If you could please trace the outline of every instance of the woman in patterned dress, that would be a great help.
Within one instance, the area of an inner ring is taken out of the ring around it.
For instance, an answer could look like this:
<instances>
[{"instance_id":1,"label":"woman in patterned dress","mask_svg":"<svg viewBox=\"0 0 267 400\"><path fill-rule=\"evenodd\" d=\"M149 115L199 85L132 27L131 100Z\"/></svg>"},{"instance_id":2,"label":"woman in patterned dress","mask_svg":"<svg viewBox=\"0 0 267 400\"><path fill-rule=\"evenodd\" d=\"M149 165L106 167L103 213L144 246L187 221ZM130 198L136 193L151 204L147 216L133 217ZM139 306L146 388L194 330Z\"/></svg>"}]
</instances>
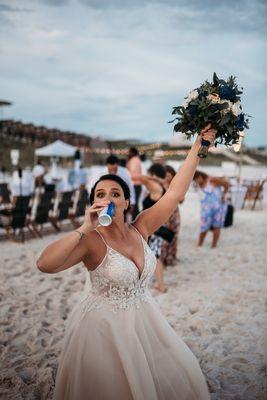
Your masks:
<instances>
[{"instance_id":1,"label":"woman in patterned dress","mask_svg":"<svg viewBox=\"0 0 267 400\"><path fill-rule=\"evenodd\" d=\"M205 173L200 171L196 171L193 179L196 184L200 190L201 206L201 224L199 237L198 242L198 246L202 246L202 245L209 230L212 230L213 237L212 238L212 243L211 247L214 248L216 247L220 236L221 229L224 225L226 210L226 205L224 204L225 196L229 188L229 183L225 179L221 178L210 177Z\"/></svg>"}]
</instances>

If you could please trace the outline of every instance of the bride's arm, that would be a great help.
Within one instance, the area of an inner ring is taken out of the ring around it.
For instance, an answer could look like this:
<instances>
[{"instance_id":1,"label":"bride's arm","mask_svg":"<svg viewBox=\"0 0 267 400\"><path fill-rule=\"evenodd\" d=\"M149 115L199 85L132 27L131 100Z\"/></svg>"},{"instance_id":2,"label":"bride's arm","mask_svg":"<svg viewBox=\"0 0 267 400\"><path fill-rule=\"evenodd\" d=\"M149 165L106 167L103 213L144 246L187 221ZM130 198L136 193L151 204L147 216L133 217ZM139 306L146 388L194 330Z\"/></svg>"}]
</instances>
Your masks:
<instances>
[{"instance_id":1,"label":"bride's arm","mask_svg":"<svg viewBox=\"0 0 267 400\"><path fill-rule=\"evenodd\" d=\"M75 231L72 232L66 235L62 238L54 242L45 248L38 259L36 263L40 271L47 273L56 273L72 267L85 259L94 249L93 245L85 236L91 233L98 224L97 217L97 213L103 209L108 203L107 201L101 201L95 203L86 209L85 217L83 225Z\"/></svg>"},{"instance_id":2,"label":"bride's arm","mask_svg":"<svg viewBox=\"0 0 267 400\"><path fill-rule=\"evenodd\" d=\"M179 203L183 200L192 180L199 161L198 152L200 148L202 138L212 143L215 139L216 131L209 125L201 131L201 135L198 136L183 164L171 182L168 190L160 200L155 205L141 213L137 218L135 222L136 227L146 236L150 235L154 232L167 221Z\"/></svg>"},{"instance_id":3,"label":"bride's arm","mask_svg":"<svg viewBox=\"0 0 267 400\"><path fill-rule=\"evenodd\" d=\"M56 241L46 247L41 254L36 263L38 268L41 272L50 273L56 273L62 271L71 267L77 264L82 261L89 249L85 245L86 241L84 237L81 238L81 236L78 232L85 235L90 232L82 226L76 231L74 231L64 236L63 238Z\"/></svg>"}]
</instances>

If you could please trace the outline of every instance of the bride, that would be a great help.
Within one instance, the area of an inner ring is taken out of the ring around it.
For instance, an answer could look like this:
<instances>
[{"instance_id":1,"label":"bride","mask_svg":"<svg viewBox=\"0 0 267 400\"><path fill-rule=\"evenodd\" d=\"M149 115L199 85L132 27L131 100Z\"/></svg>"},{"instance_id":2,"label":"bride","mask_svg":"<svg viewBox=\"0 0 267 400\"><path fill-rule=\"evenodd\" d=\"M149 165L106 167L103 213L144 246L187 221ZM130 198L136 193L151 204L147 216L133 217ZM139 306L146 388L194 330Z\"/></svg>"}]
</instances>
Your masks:
<instances>
[{"instance_id":1,"label":"bride","mask_svg":"<svg viewBox=\"0 0 267 400\"><path fill-rule=\"evenodd\" d=\"M216 133L209 124L197 138L182 166L173 179L168 190L155 205L141 213L131 226L125 222L125 213L129 206L129 189L123 180L115 175L104 175L95 185L90 195L91 206L87 208L82 226L49 245L42 253L37 262L38 269L46 273L56 273L72 267L82 261L90 274L92 286L84 299L75 307L68 320L63 347L56 378L55 399L62 400L208 400L209 395L206 383L196 358L167 322L148 290L149 282L154 272L156 260L154 255L147 244L148 237L167 221L187 191L199 161L197 153L200 147L201 138L213 142ZM115 213L112 224L108 227L98 227L98 213L112 201L115 205Z\"/></svg>"}]
</instances>

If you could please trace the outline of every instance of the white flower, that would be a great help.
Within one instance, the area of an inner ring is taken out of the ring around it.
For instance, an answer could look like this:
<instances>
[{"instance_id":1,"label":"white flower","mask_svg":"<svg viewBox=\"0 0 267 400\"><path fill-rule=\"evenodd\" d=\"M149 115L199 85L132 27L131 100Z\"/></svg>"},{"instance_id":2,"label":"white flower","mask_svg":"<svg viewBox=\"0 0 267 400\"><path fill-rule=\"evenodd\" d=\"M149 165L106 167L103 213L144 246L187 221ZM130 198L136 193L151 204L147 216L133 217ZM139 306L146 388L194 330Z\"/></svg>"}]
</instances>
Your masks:
<instances>
[{"instance_id":1,"label":"white flower","mask_svg":"<svg viewBox=\"0 0 267 400\"><path fill-rule=\"evenodd\" d=\"M189 102L188 98L186 98L183 104L183 107L186 108L188 107L190 100Z\"/></svg>"},{"instance_id":2,"label":"white flower","mask_svg":"<svg viewBox=\"0 0 267 400\"><path fill-rule=\"evenodd\" d=\"M187 97L189 100L189 101L194 100L198 98L198 92L195 88L195 90L192 90Z\"/></svg>"},{"instance_id":3,"label":"white flower","mask_svg":"<svg viewBox=\"0 0 267 400\"><path fill-rule=\"evenodd\" d=\"M233 146L232 146L235 152L238 152L240 150L242 143L243 140L245 135L243 131L239 131L239 138L237 142L238 143L233 144Z\"/></svg>"},{"instance_id":4,"label":"white flower","mask_svg":"<svg viewBox=\"0 0 267 400\"><path fill-rule=\"evenodd\" d=\"M234 103L231 109L233 114L236 116L239 116L242 112L242 108L241 103L238 99L238 101Z\"/></svg>"},{"instance_id":5,"label":"white flower","mask_svg":"<svg viewBox=\"0 0 267 400\"><path fill-rule=\"evenodd\" d=\"M187 108L189 104L192 100L196 100L198 97L198 92L195 88L195 90L192 90L185 99L183 106L186 108Z\"/></svg>"}]
</instances>

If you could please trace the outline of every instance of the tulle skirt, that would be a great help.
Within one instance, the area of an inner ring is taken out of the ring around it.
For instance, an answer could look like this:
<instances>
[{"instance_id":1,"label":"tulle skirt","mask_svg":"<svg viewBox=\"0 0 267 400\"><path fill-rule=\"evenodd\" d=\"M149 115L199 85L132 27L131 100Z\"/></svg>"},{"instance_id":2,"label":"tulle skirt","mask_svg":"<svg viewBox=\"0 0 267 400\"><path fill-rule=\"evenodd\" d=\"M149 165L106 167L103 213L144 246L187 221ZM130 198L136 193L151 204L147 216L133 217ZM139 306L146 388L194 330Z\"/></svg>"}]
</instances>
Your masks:
<instances>
[{"instance_id":1,"label":"tulle skirt","mask_svg":"<svg viewBox=\"0 0 267 400\"><path fill-rule=\"evenodd\" d=\"M206 383L196 358L167 322L156 303L153 299L150 303L141 303L140 308L132 307L127 310L121 310L116 313L103 308L90 311L83 316L83 308L81 304L77 305L69 318L56 380L55 399L60 400L172 400L205 400L210 399Z\"/></svg>"}]
</instances>

